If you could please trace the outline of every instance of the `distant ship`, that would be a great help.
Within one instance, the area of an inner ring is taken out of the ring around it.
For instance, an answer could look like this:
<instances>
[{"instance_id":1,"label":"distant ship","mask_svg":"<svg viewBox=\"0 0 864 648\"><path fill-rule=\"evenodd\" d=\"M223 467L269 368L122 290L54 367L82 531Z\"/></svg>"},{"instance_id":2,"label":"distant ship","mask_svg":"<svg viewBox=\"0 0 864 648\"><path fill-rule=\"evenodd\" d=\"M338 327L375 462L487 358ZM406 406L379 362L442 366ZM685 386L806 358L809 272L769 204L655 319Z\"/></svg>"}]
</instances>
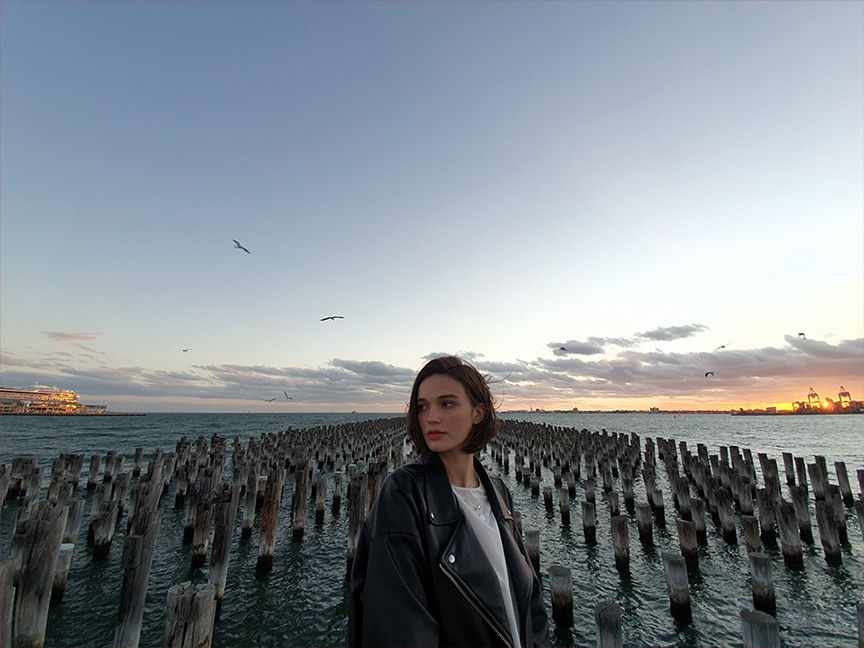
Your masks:
<instances>
[{"instance_id":1,"label":"distant ship","mask_svg":"<svg viewBox=\"0 0 864 648\"><path fill-rule=\"evenodd\" d=\"M108 414L106 405L89 405L80 403L78 395L73 390L63 390L42 385L35 385L28 389L13 389L0 387L0 415L75 415L82 416L105 415L134 415L132 414Z\"/></svg>"},{"instance_id":2,"label":"distant ship","mask_svg":"<svg viewBox=\"0 0 864 648\"><path fill-rule=\"evenodd\" d=\"M821 399L816 391L811 387L806 400L792 402L792 411L779 411L774 407L770 407L763 410L741 409L731 411L732 415L773 415L782 414L805 415L834 414L864 414L864 401L853 400L850 393L841 385L837 401L830 398Z\"/></svg>"}]
</instances>

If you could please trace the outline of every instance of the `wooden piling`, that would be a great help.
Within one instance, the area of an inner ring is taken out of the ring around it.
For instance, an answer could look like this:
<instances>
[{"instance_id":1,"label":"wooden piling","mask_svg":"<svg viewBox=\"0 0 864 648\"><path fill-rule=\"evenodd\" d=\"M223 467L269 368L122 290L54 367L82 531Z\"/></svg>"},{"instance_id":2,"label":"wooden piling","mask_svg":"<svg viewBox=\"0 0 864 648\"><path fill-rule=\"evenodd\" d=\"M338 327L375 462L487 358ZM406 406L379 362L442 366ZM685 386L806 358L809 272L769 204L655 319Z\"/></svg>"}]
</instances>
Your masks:
<instances>
[{"instance_id":1,"label":"wooden piling","mask_svg":"<svg viewBox=\"0 0 864 648\"><path fill-rule=\"evenodd\" d=\"M770 559L768 555L758 552L754 552L749 554L754 609L776 616L776 603Z\"/></svg>"},{"instance_id":2,"label":"wooden piling","mask_svg":"<svg viewBox=\"0 0 864 648\"><path fill-rule=\"evenodd\" d=\"M826 562L830 565L838 565L842 563L842 558L839 534L834 514L833 506L828 502L824 500L816 500L816 512L817 524L819 531L821 543L824 550Z\"/></svg>"},{"instance_id":3,"label":"wooden piling","mask_svg":"<svg viewBox=\"0 0 864 648\"><path fill-rule=\"evenodd\" d=\"M544 506L547 513L553 513L553 493L554 491L553 486L548 485L543 487L542 491L543 493Z\"/></svg>"},{"instance_id":4,"label":"wooden piling","mask_svg":"<svg viewBox=\"0 0 864 648\"><path fill-rule=\"evenodd\" d=\"M530 529L526 529L524 533L524 544L530 561L536 573L540 574L540 549L539 530Z\"/></svg>"},{"instance_id":5,"label":"wooden piling","mask_svg":"<svg viewBox=\"0 0 864 648\"><path fill-rule=\"evenodd\" d=\"M742 624L743 648L781 648L778 620L765 612L753 610L742 610L740 614Z\"/></svg>"},{"instance_id":6,"label":"wooden piling","mask_svg":"<svg viewBox=\"0 0 864 648\"><path fill-rule=\"evenodd\" d=\"M668 551L663 551L662 556L664 568L664 574L667 586L667 590L670 600L670 611L673 617L684 623L690 623L692 619L691 602L688 579L686 561L682 555Z\"/></svg>"},{"instance_id":7,"label":"wooden piling","mask_svg":"<svg viewBox=\"0 0 864 648\"><path fill-rule=\"evenodd\" d=\"M349 571L353 561L366 513L366 501L365 474L358 470L355 464L348 465L349 487L348 491L349 505L348 535L347 550L347 560Z\"/></svg>"},{"instance_id":8,"label":"wooden piling","mask_svg":"<svg viewBox=\"0 0 864 648\"><path fill-rule=\"evenodd\" d=\"M137 509L130 530L130 534L125 538L122 559L124 574L121 589L118 617L114 638L114 648L137 648L144 614L147 588L158 534L161 524L164 508L158 507L154 502Z\"/></svg>"},{"instance_id":9,"label":"wooden piling","mask_svg":"<svg viewBox=\"0 0 864 648\"><path fill-rule=\"evenodd\" d=\"M162 648L211 648L216 606L213 584L209 583L194 586L188 581L178 585L173 586L168 590L165 615L166 622Z\"/></svg>"},{"instance_id":10,"label":"wooden piling","mask_svg":"<svg viewBox=\"0 0 864 648\"><path fill-rule=\"evenodd\" d=\"M810 544L814 541L807 497L807 491L806 487L800 486L792 486L790 490L801 540Z\"/></svg>"},{"instance_id":11,"label":"wooden piling","mask_svg":"<svg viewBox=\"0 0 864 648\"><path fill-rule=\"evenodd\" d=\"M56 601L61 599L66 587L75 545L71 543L62 542L60 546L52 587L51 600Z\"/></svg>"},{"instance_id":12,"label":"wooden piling","mask_svg":"<svg viewBox=\"0 0 864 648\"><path fill-rule=\"evenodd\" d=\"M827 489L827 474L823 473L821 466L817 463L807 464L808 471L813 488L813 492L815 500L825 500Z\"/></svg>"},{"instance_id":13,"label":"wooden piling","mask_svg":"<svg viewBox=\"0 0 864 648\"><path fill-rule=\"evenodd\" d=\"M597 648L623 648L623 640L621 612L620 606L616 602L607 600L599 602L595 605L594 614L597 637Z\"/></svg>"},{"instance_id":14,"label":"wooden piling","mask_svg":"<svg viewBox=\"0 0 864 648\"><path fill-rule=\"evenodd\" d=\"M735 523L735 519L731 503L730 492L725 488L721 488L716 491L717 508L724 540L730 544L737 544L737 537Z\"/></svg>"},{"instance_id":15,"label":"wooden piling","mask_svg":"<svg viewBox=\"0 0 864 648\"><path fill-rule=\"evenodd\" d=\"M856 501L854 505L860 529L862 533L862 537L864 537L864 500L860 499Z\"/></svg>"},{"instance_id":16,"label":"wooden piling","mask_svg":"<svg viewBox=\"0 0 864 648\"><path fill-rule=\"evenodd\" d=\"M91 516L90 525L90 530L93 540L93 556L94 560L101 560L108 557L114 534L119 508L119 503L115 500L99 503L99 509Z\"/></svg>"},{"instance_id":17,"label":"wooden piling","mask_svg":"<svg viewBox=\"0 0 864 648\"><path fill-rule=\"evenodd\" d=\"M611 518L611 530L616 566L619 571L629 572L630 562L629 531L628 523L628 519L626 515L616 515Z\"/></svg>"},{"instance_id":18,"label":"wooden piling","mask_svg":"<svg viewBox=\"0 0 864 648\"><path fill-rule=\"evenodd\" d=\"M319 473L315 479L315 519L318 524L322 523L325 515L327 490L326 478L323 473Z\"/></svg>"},{"instance_id":19,"label":"wooden piling","mask_svg":"<svg viewBox=\"0 0 864 648\"><path fill-rule=\"evenodd\" d=\"M573 591L570 568L559 565L551 565L549 569L549 582L551 603L554 621L559 628L569 628L573 626Z\"/></svg>"},{"instance_id":20,"label":"wooden piling","mask_svg":"<svg viewBox=\"0 0 864 648\"><path fill-rule=\"evenodd\" d=\"M193 567L201 567L205 564L209 546L212 525L213 509L212 473L210 468L206 468L199 476L197 488L196 511L193 529L192 546L192 556L191 563Z\"/></svg>"},{"instance_id":21,"label":"wooden piling","mask_svg":"<svg viewBox=\"0 0 864 648\"><path fill-rule=\"evenodd\" d=\"M858 634L858 648L864 648L864 602L858 602L856 605L857 618Z\"/></svg>"},{"instance_id":22,"label":"wooden piling","mask_svg":"<svg viewBox=\"0 0 864 648\"><path fill-rule=\"evenodd\" d=\"M12 630L15 594L16 592L15 581L19 568L19 560L4 560L0 565L0 646L12 646Z\"/></svg>"},{"instance_id":23,"label":"wooden piling","mask_svg":"<svg viewBox=\"0 0 864 648\"><path fill-rule=\"evenodd\" d=\"M637 524L640 540L644 544L649 545L653 545L653 519L650 504L640 502L635 505Z\"/></svg>"},{"instance_id":24,"label":"wooden piling","mask_svg":"<svg viewBox=\"0 0 864 648\"><path fill-rule=\"evenodd\" d=\"M674 483L674 491L676 506L682 518L688 521L692 520L690 501L689 480L685 477L678 477Z\"/></svg>"},{"instance_id":25,"label":"wooden piling","mask_svg":"<svg viewBox=\"0 0 864 648\"><path fill-rule=\"evenodd\" d=\"M584 535L586 543L592 544L596 543L596 514L595 503L588 501L582 501L581 503Z\"/></svg>"},{"instance_id":26,"label":"wooden piling","mask_svg":"<svg viewBox=\"0 0 864 648\"><path fill-rule=\"evenodd\" d=\"M341 506L342 492L343 488L344 474L342 470L336 470L334 473L334 486L332 502L332 510L334 514L338 514L340 510Z\"/></svg>"},{"instance_id":27,"label":"wooden piling","mask_svg":"<svg viewBox=\"0 0 864 648\"><path fill-rule=\"evenodd\" d=\"M791 452L782 452L782 456L784 464L784 471L787 485L791 486L795 486L794 458Z\"/></svg>"},{"instance_id":28,"label":"wooden piling","mask_svg":"<svg viewBox=\"0 0 864 648\"><path fill-rule=\"evenodd\" d=\"M845 462L840 461L836 461L834 465L840 491L844 505L851 508L854 504L854 497L851 488Z\"/></svg>"},{"instance_id":29,"label":"wooden piling","mask_svg":"<svg viewBox=\"0 0 864 648\"><path fill-rule=\"evenodd\" d=\"M279 512L281 504L284 469L275 469L270 472L265 487L264 503L262 509L261 524L259 538L259 552L256 567L256 571L263 572L272 570L273 561L275 552L275 541Z\"/></svg>"},{"instance_id":30,"label":"wooden piling","mask_svg":"<svg viewBox=\"0 0 864 648\"><path fill-rule=\"evenodd\" d=\"M68 509L67 520L62 541L63 543L77 544L84 512L85 499L79 499L71 502L67 505Z\"/></svg>"},{"instance_id":31,"label":"wooden piling","mask_svg":"<svg viewBox=\"0 0 864 648\"><path fill-rule=\"evenodd\" d=\"M803 555L801 541L798 529L797 519L795 513L793 503L783 501L780 505L778 512L778 523L781 548L785 563L790 566L803 566Z\"/></svg>"},{"instance_id":32,"label":"wooden piling","mask_svg":"<svg viewBox=\"0 0 864 648\"><path fill-rule=\"evenodd\" d=\"M692 571L698 569L699 564L698 553L698 547L694 522L678 518L676 522L678 533L680 550L682 555L687 563L688 569Z\"/></svg>"},{"instance_id":33,"label":"wooden piling","mask_svg":"<svg viewBox=\"0 0 864 648\"><path fill-rule=\"evenodd\" d=\"M91 459L87 485L87 490L95 490L98 482L98 475L102 457L97 454L91 455Z\"/></svg>"},{"instance_id":34,"label":"wooden piling","mask_svg":"<svg viewBox=\"0 0 864 648\"><path fill-rule=\"evenodd\" d=\"M742 516L743 533L745 541L745 545L748 553L760 552L762 548L758 519L754 516Z\"/></svg>"},{"instance_id":35,"label":"wooden piling","mask_svg":"<svg viewBox=\"0 0 864 648\"><path fill-rule=\"evenodd\" d=\"M774 503L766 489L758 489L757 494L758 512L762 542L769 546L776 546L776 513Z\"/></svg>"},{"instance_id":36,"label":"wooden piling","mask_svg":"<svg viewBox=\"0 0 864 648\"><path fill-rule=\"evenodd\" d=\"M295 467L294 478L294 484L292 501L293 521L292 525L294 538L299 538L303 536L305 531L306 508L308 495L308 482L307 478L308 460L304 460L299 465ZM370 492L366 495L371 499L373 495L370 488Z\"/></svg>"},{"instance_id":37,"label":"wooden piling","mask_svg":"<svg viewBox=\"0 0 864 648\"><path fill-rule=\"evenodd\" d=\"M216 608L215 617L219 617L227 581L228 561L240 494L241 485L237 481L230 484L222 484L219 492L215 495L213 503L214 532L209 569L209 581L214 587L214 596L216 600Z\"/></svg>"},{"instance_id":38,"label":"wooden piling","mask_svg":"<svg viewBox=\"0 0 864 648\"><path fill-rule=\"evenodd\" d=\"M254 526L257 500L257 495L260 466L256 461L252 460L247 467L243 517L241 523L241 538L246 539L251 538Z\"/></svg>"},{"instance_id":39,"label":"wooden piling","mask_svg":"<svg viewBox=\"0 0 864 648\"><path fill-rule=\"evenodd\" d=\"M52 505L46 501L40 501L26 524L25 537L20 558L20 569L17 577L14 607L12 648L41 648L44 643L48 611L57 563L67 518L67 508Z\"/></svg>"},{"instance_id":40,"label":"wooden piling","mask_svg":"<svg viewBox=\"0 0 864 648\"><path fill-rule=\"evenodd\" d=\"M570 525L570 503L569 490L565 485L558 489L559 495L559 507L561 518L562 525Z\"/></svg>"}]
</instances>

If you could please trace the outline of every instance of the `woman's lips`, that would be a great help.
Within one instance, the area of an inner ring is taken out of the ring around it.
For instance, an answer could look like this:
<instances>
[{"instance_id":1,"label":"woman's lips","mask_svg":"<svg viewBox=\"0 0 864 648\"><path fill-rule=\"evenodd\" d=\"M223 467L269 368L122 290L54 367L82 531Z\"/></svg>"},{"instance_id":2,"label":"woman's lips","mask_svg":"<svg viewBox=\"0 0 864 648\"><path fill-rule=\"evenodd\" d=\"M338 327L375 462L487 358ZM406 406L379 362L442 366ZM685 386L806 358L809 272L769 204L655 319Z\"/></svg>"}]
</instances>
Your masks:
<instances>
[{"instance_id":1,"label":"woman's lips","mask_svg":"<svg viewBox=\"0 0 864 648\"><path fill-rule=\"evenodd\" d=\"M431 440L436 440L441 438L447 433L440 431L436 430L432 430L427 433L427 437Z\"/></svg>"}]
</instances>

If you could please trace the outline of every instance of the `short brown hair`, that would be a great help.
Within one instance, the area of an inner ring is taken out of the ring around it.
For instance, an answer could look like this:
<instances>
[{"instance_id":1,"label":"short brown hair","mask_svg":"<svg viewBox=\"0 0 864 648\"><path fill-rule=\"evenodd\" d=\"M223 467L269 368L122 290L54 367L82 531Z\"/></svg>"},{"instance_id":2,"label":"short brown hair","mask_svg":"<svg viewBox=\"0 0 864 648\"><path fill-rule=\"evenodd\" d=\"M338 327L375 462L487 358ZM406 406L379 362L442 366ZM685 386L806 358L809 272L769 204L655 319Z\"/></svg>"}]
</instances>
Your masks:
<instances>
[{"instance_id":1,"label":"short brown hair","mask_svg":"<svg viewBox=\"0 0 864 648\"><path fill-rule=\"evenodd\" d=\"M486 379L477 369L457 356L444 356L431 360L423 367L415 378L408 407L408 432L416 450L425 458L429 456L430 452L419 423L417 401L420 384L427 378L434 375L443 375L458 381L464 388L472 406L484 406L485 416L479 423L474 424L461 450L467 454L472 454L483 450L489 441L495 437L499 423L494 407L493 398Z\"/></svg>"}]
</instances>

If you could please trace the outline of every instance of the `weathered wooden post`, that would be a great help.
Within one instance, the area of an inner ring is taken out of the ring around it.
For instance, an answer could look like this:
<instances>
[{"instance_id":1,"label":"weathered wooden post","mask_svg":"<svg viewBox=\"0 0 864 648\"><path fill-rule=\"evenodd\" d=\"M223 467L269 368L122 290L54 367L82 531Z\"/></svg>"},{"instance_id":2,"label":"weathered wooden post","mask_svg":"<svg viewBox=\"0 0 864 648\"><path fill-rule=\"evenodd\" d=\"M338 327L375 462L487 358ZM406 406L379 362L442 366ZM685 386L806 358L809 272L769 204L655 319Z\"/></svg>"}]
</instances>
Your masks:
<instances>
[{"instance_id":1,"label":"weathered wooden post","mask_svg":"<svg viewBox=\"0 0 864 648\"><path fill-rule=\"evenodd\" d=\"M254 526L257 498L257 494L260 466L257 461L251 460L247 468L245 497L243 515L241 523L241 538L246 539L251 538Z\"/></svg>"},{"instance_id":2,"label":"weathered wooden post","mask_svg":"<svg viewBox=\"0 0 864 648\"><path fill-rule=\"evenodd\" d=\"M670 611L673 617L684 623L689 623L692 619L691 603L686 561L682 555L665 550L662 554L665 578L670 601Z\"/></svg>"},{"instance_id":3,"label":"weathered wooden post","mask_svg":"<svg viewBox=\"0 0 864 648\"><path fill-rule=\"evenodd\" d=\"M61 599L65 590L68 579L68 575L75 546L74 544L64 542L61 543L52 586L51 600L54 601Z\"/></svg>"},{"instance_id":4,"label":"weathered wooden post","mask_svg":"<svg viewBox=\"0 0 864 648\"><path fill-rule=\"evenodd\" d=\"M841 495L845 506L850 507L854 506L854 497L851 488L845 462L839 461L835 461L835 470Z\"/></svg>"},{"instance_id":5,"label":"weathered wooden post","mask_svg":"<svg viewBox=\"0 0 864 648\"><path fill-rule=\"evenodd\" d=\"M787 485L791 486L795 486L794 458L791 452L782 452L782 456L784 464L784 469Z\"/></svg>"},{"instance_id":6,"label":"weathered wooden post","mask_svg":"<svg viewBox=\"0 0 864 648\"><path fill-rule=\"evenodd\" d=\"M690 501L689 480L685 477L678 477L674 483L675 502L677 503L677 507L683 519L689 521L692 519L691 514Z\"/></svg>"},{"instance_id":7,"label":"weathered wooden post","mask_svg":"<svg viewBox=\"0 0 864 648\"><path fill-rule=\"evenodd\" d=\"M294 484L292 505L293 511L293 537L298 538L303 537L305 530L306 509L308 493L307 471L309 463L308 458L295 467L294 478Z\"/></svg>"},{"instance_id":8,"label":"weathered wooden post","mask_svg":"<svg viewBox=\"0 0 864 648\"><path fill-rule=\"evenodd\" d=\"M163 648L211 648L213 629L215 619L216 603L214 595L215 588L212 583L200 584L193 587L190 580L179 585L173 586L168 590L165 615L166 623L163 644Z\"/></svg>"},{"instance_id":9,"label":"weathered wooden post","mask_svg":"<svg viewBox=\"0 0 864 648\"><path fill-rule=\"evenodd\" d=\"M760 552L762 548L758 519L754 516L742 516L743 533L745 541L745 545L748 553L756 552Z\"/></svg>"},{"instance_id":10,"label":"weathered wooden post","mask_svg":"<svg viewBox=\"0 0 864 648\"><path fill-rule=\"evenodd\" d=\"M350 464L348 468L349 482L349 510L347 556L348 569L350 569L355 556L360 533L365 519L366 509L367 490L365 486L366 474L358 470L356 464Z\"/></svg>"},{"instance_id":11,"label":"weathered wooden post","mask_svg":"<svg viewBox=\"0 0 864 648\"><path fill-rule=\"evenodd\" d=\"M595 622L597 634L597 648L623 648L623 638L620 607L615 601L602 601L596 604L594 612Z\"/></svg>"},{"instance_id":12,"label":"weathered wooden post","mask_svg":"<svg viewBox=\"0 0 864 648\"><path fill-rule=\"evenodd\" d=\"M146 593L158 534L164 510L152 503L136 510L135 518L132 522L129 535L125 538L123 552L123 563L124 573L121 591L118 619L114 637L114 648L134 648L138 646L145 607Z\"/></svg>"},{"instance_id":13,"label":"weathered wooden post","mask_svg":"<svg viewBox=\"0 0 864 648\"><path fill-rule=\"evenodd\" d=\"M83 517L85 502L84 498L78 500L74 500L68 504L68 514L62 542L73 544L77 544L78 537L80 532L81 524Z\"/></svg>"},{"instance_id":14,"label":"weathered wooden post","mask_svg":"<svg viewBox=\"0 0 864 648\"><path fill-rule=\"evenodd\" d=\"M611 517L615 516L620 515L620 508L618 492L610 491L607 494L607 498L610 516Z\"/></svg>"},{"instance_id":15,"label":"weathered wooden post","mask_svg":"<svg viewBox=\"0 0 864 648\"><path fill-rule=\"evenodd\" d=\"M332 510L334 514L338 514L340 510L344 478L344 474L342 470L337 470L334 474L334 487L332 505Z\"/></svg>"},{"instance_id":16,"label":"weathered wooden post","mask_svg":"<svg viewBox=\"0 0 864 648\"><path fill-rule=\"evenodd\" d=\"M616 515L611 518L611 530L616 566L619 571L628 572L630 560L629 537L628 519L626 515Z\"/></svg>"},{"instance_id":17,"label":"weathered wooden post","mask_svg":"<svg viewBox=\"0 0 864 648\"><path fill-rule=\"evenodd\" d=\"M209 545L212 523L213 509L212 473L208 467L199 476L197 488L196 511L193 529L192 546L192 558L191 563L193 567L202 567L206 562Z\"/></svg>"},{"instance_id":18,"label":"weathered wooden post","mask_svg":"<svg viewBox=\"0 0 864 648\"><path fill-rule=\"evenodd\" d=\"M115 500L110 501L104 501L99 504L99 509L91 517L90 524L93 540L93 556L94 560L100 560L108 557L114 534L119 508L119 503Z\"/></svg>"},{"instance_id":19,"label":"weathered wooden post","mask_svg":"<svg viewBox=\"0 0 864 648\"><path fill-rule=\"evenodd\" d=\"M570 569L560 565L552 565L549 569L549 581L553 618L557 626L561 628L569 628L573 626L573 592Z\"/></svg>"},{"instance_id":20,"label":"weathered wooden post","mask_svg":"<svg viewBox=\"0 0 864 648\"><path fill-rule=\"evenodd\" d=\"M44 643L48 612L56 568L67 517L67 507L53 506L46 501L41 501L27 522L22 550L15 594L12 648L41 648Z\"/></svg>"},{"instance_id":21,"label":"weathered wooden post","mask_svg":"<svg viewBox=\"0 0 864 648\"><path fill-rule=\"evenodd\" d=\"M214 534L211 553L209 576L209 581L213 584L216 603L215 617L219 618L227 580L228 561L241 488L241 484L236 481L229 484L222 484L221 489L214 498Z\"/></svg>"},{"instance_id":22,"label":"weathered wooden post","mask_svg":"<svg viewBox=\"0 0 864 648\"><path fill-rule=\"evenodd\" d=\"M744 648L781 648L778 620L766 612L751 610L741 610L743 644Z\"/></svg>"},{"instance_id":23,"label":"weathered wooden post","mask_svg":"<svg viewBox=\"0 0 864 648\"><path fill-rule=\"evenodd\" d=\"M864 648L864 602L858 602L856 605L857 616L858 634L858 648Z\"/></svg>"},{"instance_id":24,"label":"weathered wooden post","mask_svg":"<svg viewBox=\"0 0 864 648\"><path fill-rule=\"evenodd\" d=\"M282 489L284 478L284 469L276 469L270 471L265 487L264 503L262 511L259 541L259 552L256 569L260 571L271 571L275 552L275 539L277 527L279 510L281 505Z\"/></svg>"},{"instance_id":25,"label":"weathered wooden post","mask_svg":"<svg viewBox=\"0 0 864 648\"><path fill-rule=\"evenodd\" d=\"M699 543L707 543L707 524L705 514L705 503L702 499L696 498L691 498L691 510L696 538Z\"/></svg>"},{"instance_id":26,"label":"weathered wooden post","mask_svg":"<svg viewBox=\"0 0 864 648\"><path fill-rule=\"evenodd\" d=\"M819 530L821 542L825 553L825 559L828 564L833 565L838 565L842 563L842 558L839 534L834 516L834 512L832 504L824 500L816 500L816 511L817 525Z\"/></svg>"},{"instance_id":27,"label":"weathered wooden post","mask_svg":"<svg viewBox=\"0 0 864 648\"><path fill-rule=\"evenodd\" d=\"M12 639L13 607L16 590L14 582L19 568L19 560L6 560L0 563L0 646L12 646Z\"/></svg>"},{"instance_id":28,"label":"weathered wooden post","mask_svg":"<svg viewBox=\"0 0 864 648\"><path fill-rule=\"evenodd\" d=\"M653 544L653 519L650 504L641 502L636 504L636 512L637 526L639 531L640 541L644 544L649 545Z\"/></svg>"},{"instance_id":29,"label":"weathered wooden post","mask_svg":"<svg viewBox=\"0 0 864 648\"><path fill-rule=\"evenodd\" d=\"M803 557L802 546L793 504L785 501L780 504L778 515L778 523L781 548L785 563L790 566L803 566Z\"/></svg>"},{"instance_id":30,"label":"weathered wooden post","mask_svg":"<svg viewBox=\"0 0 864 648\"><path fill-rule=\"evenodd\" d=\"M569 526L570 522L570 512L569 493L568 488L565 486L558 489L559 495L559 506L562 524Z\"/></svg>"},{"instance_id":31,"label":"weathered wooden post","mask_svg":"<svg viewBox=\"0 0 864 648\"><path fill-rule=\"evenodd\" d=\"M588 501L581 501L583 527L586 543L592 544L596 543L596 514L595 503Z\"/></svg>"},{"instance_id":32,"label":"weathered wooden post","mask_svg":"<svg viewBox=\"0 0 864 648\"><path fill-rule=\"evenodd\" d=\"M549 485L545 485L542 490L545 510L549 513L553 513L553 486Z\"/></svg>"},{"instance_id":33,"label":"weathered wooden post","mask_svg":"<svg viewBox=\"0 0 864 648\"><path fill-rule=\"evenodd\" d=\"M827 475L823 474L820 466L817 462L812 464L807 464L808 471L813 488L813 492L815 500L824 500L826 495L827 487Z\"/></svg>"},{"instance_id":34,"label":"weathered wooden post","mask_svg":"<svg viewBox=\"0 0 864 648\"><path fill-rule=\"evenodd\" d=\"M528 529L530 530L525 530L524 537L524 544L530 561L536 573L540 574L540 549L539 530Z\"/></svg>"},{"instance_id":35,"label":"weathered wooden post","mask_svg":"<svg viewBox=\"0 0 864 648\"><path fill-rule=\"evenodd\" d=\"M814 542L807 498L807 491L806 487L798 486L793 486L790 489L801 540L810 544Z\"/></svg>"},{"instance_id":36,"label":"weathered wooden post","mask_svg":"<svg viewBox=\"0 0 864 648\"><path fill-rule=\"evenodd\" d=\"M864 500L860 499L855 501L855 508L859 526L862 532L862 536L864 536Z\"/></svg>"},{"instance_id":37,"label":"weathered wooden post","mask_svg":"<svg viewBox=\"0 0 864 648\"><path fill-rule=\"evenodd\" d=\"M730 544L737 544L737 536L735 524L735 519L731 503L730 494L726 488L721 488L716 491L717 507L724 540Z\"/></svg>"},{"instance_id":38,"label":"weathered wooden post","mask_svg":"<svg viewBox=\"0 0 864 648\"><path fill-rule=\"evenodd\" d=\"M757 489L757 495L758 513L760 526L761 538L764 543L769 546L776 546L776 513L774 503L766 489Z\"/></svg>"},{"instance_id":39,"label":"weathered wooden post","mask_svg":"<svg viewBox=\"0 0 864 648\"><path fill-rule=\"evenodd\" d=\"M694 522L678 518L676 521L678 533L680 550L682 555L687 563L688 569L695 570L699 568L698 548Z\"/></svg>"},{"instance_id":40,"label":"weathered wooden post","mask_svg":"<svg viewBox=\"0 0 864 648\"><path fill-rule=\"evenodd\" d=\"M762 553L754 552L749 554L753 600L755 609L772 615L776 615L776 605L775 594L772 575L770 557Z\"/></svg>"},{"instance_id":41,"label":"weathered wooden post","mask_svg":"<svg viewBox=\"0 0 864 648\"><path fill-rule=\"evenodd\" d=\"M91 456L91 459L87 484L87 490L95 490L98 482L98 475L102 457L99 455L95 454Z\"/></svg>"},{"instance_id":42,"label":"weathered wooden post","mask_svg":"<svg viewBox=\"0 0 864 648\"><path fill-rule=\"evenodd\" d=\"M319 472L315 480L315 515L316 523L320 523L323 522L326 506L327 487L325 475Z\"/></svg>"}]
</instances>

